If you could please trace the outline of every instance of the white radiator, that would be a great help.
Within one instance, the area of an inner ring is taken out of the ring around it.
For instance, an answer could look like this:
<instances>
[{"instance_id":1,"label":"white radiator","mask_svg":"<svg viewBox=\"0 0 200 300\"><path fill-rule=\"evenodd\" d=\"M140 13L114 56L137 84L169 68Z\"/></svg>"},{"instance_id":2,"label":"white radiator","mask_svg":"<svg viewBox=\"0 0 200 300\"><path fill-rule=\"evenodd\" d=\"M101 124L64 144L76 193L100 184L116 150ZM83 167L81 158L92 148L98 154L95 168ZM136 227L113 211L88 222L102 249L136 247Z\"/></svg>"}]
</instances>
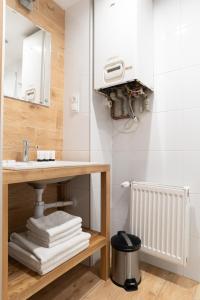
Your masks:
<instances>
[{"instance_id":1,"label":"white radiator","mask_svg":"<svg viewBox=\"0 0 200 300\"><path fill-rule=\"evenodd\" d=\"M179 187L167 186L144 182L133 182L131 184L130 222L131 229L131 233L140 237L142 241L142 251L147 253L181 265L185 265L187 261L189 240L189 188L185 187Z\"/></svg>"}]
</instances>

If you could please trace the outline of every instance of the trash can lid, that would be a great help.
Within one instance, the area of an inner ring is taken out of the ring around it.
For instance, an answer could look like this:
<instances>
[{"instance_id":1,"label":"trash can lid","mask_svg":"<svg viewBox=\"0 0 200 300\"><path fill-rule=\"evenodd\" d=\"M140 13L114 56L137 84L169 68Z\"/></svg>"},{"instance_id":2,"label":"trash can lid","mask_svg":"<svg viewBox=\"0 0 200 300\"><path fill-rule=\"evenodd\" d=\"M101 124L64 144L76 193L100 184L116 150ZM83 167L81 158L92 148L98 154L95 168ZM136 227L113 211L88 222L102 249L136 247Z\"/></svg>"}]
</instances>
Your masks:
<instances>
[{"instance_id":1,"label":"trash can lid","mask_svg":"<svg viewBox=\"0 0 200 300\"><path fill-rule=\"evenodd\" d=\"M117 235L114 235L111 239L111 246L117 250L124 252L131 252L139 250L141 247L141 242L140 238L134 235L130 234L128 234L124 231L118 231Z\"/></svg>"}]
</instances>

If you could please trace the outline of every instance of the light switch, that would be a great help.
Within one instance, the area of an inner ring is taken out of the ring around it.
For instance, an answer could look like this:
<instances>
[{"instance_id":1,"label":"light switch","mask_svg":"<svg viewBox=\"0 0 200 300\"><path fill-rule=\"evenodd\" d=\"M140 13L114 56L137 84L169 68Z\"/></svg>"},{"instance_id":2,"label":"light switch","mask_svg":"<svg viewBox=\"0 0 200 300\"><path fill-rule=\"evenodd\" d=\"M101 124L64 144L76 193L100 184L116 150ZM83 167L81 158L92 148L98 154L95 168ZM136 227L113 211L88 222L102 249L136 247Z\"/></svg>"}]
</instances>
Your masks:
<instances>
[{"instance_id":1,"label":"light switch","mask_svg":"<svg viewBox=\"0 0 200 300\"><path fill-rule=\"evenodd\" d=\"M71 110L74 112L79 112L80 110L80 99L79 95L74 95L73 97L72 95L71 102Z\"/></svg>"}]
</instances>

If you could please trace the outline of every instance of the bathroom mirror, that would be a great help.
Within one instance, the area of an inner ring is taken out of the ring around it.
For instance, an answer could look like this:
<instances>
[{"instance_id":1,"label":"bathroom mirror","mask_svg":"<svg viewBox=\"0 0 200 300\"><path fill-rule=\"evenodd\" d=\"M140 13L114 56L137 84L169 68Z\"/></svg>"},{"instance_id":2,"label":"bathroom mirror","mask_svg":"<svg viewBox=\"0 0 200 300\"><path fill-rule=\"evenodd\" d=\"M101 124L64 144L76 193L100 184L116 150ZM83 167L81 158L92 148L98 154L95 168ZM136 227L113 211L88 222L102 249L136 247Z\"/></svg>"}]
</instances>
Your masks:
<instances>
[{"instance_id":1,"label":"bathroom mirror","mask_svg":"<svg viewBox=\"0 0 200 300\"><path fill-rule=\"evenodd\" d=\"M6 18L5 41L5 58L4 81L4 95L9 98L21 100L37 104L48 106L50 105L50 79L51 57L51 34L32 23L30 20L21 15L13 9L6 7Z\"/></svg>"}]
</instances>

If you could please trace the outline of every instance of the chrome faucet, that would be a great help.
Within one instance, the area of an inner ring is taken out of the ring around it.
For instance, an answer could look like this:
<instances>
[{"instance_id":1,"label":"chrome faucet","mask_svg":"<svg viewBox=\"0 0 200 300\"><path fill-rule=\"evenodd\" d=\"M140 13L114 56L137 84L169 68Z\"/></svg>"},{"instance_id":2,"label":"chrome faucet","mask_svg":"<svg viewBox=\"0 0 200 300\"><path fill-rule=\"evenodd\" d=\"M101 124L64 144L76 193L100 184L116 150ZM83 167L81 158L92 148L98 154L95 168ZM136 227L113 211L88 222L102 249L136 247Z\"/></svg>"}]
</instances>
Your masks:
<instances>
[{"instance_id":1,"label":"chrome faucet","mask_svg":"<svg viewBox=\"0 0 200 300\"><path fill-rule=\"evenodd\" d=\"M24 162L28 162L29 160L29 148L30 146L28 140L23 140L23 160Z\"/></svg>"},{"instance_id":2,"label":"chrome faucet","mask_svg":"<svg viewBox=\"0 0 200 300\"><path fill-rule=\"evenodd\" d=\"M36 150L39 148L37 144L37 146L30 146L30 142L29 144L28 140L23 140L23 156L22 158L23 162L28 162L29 160L29 149L32 148Z\"/></svg>"}]
</instances>

